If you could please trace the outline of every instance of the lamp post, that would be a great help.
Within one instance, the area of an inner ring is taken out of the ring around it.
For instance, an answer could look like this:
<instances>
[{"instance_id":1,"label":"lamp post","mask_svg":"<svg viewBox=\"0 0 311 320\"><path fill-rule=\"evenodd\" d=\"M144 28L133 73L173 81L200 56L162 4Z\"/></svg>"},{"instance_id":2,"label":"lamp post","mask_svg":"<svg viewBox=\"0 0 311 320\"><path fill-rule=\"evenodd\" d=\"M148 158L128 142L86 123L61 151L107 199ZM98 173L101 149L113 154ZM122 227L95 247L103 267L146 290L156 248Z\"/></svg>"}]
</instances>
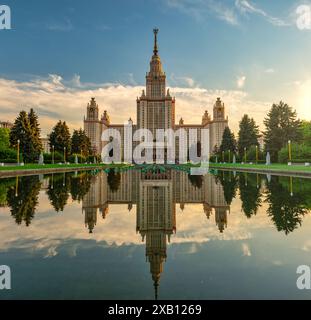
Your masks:
<instances>
[{"instance_id":1,"label":"lamp post","mask_svg":"<svg viewBox=\"0 0 311 320\"><path fill-rule=\"evenodd\" d=\"M19 166L20 163L20 141L18 138L17 143L17 162Z\"/></svg>"},{"instance_id":2,"label":"lamp post","mask_svg":"<svg viewBox=\"0 0 311 320\"><path fill-rule=\"evenodd\" d=\"M64 147L64 165L66 162L66 147Z\"/></svg>"},{"instance_id":3,"label":"lamp post","mask_svg":"<svg viewBox=\"0 0 311 320\"><path fill-rule=\"evenodd\" d=\"M54 148L55 148L53 144L52 146L52 164L54 164Z\"/></svg>"},{"instance_id":4,"label":"lamp post","mask_svg":"<svg viewBox=\"0 0 311 320\"><path fill-rule=\"evenodd\" d=\"M82 149L81 147L80 156L80 160L82 164Z\"/></svg>"},{"instance_id":5,"label":"lamp post","mask_svg":"<svg viewBox=\"0 0 311 320\"><path fill-rule=\"evenodd\" d=\"M222 152L222 162L224 163L225 158L224 160L224 158L225 154L223 150Z\"/></svg>"},{"instance_id":6,"label":"lamp post","mask_svg":"<svg viewBox=\"0 0 311 320\"><path fill-rule=\"evenodd\" d=\"M231 161L231 150L228 151L229 155L229 164Z\"/></svg>"},{"instance_id":7,"label":"lamp post","mask_svg":"<svg viewBox=\"0 0 311 320\"><path fill-rule=\"evenodd\" d=\"M292 150L291 145L291 140L289 140L288 143L288 152L289 160L289 164L291 164L292 160L292 152L291 148Z\"/></svg>"},{"instance_id":8,"label":"lamp post","mask_svg":"<svg viewBox=\"0 0 311 320\"><path fill-rule=\"evenodd\" d=\"M246 150L247 150L245 146L244 149L244 160L245 164L247 160Z\"/></svg>"},{"instance_id":9,"label":"lamp post","mask_svg":"<svg viewBox=\"0 0 311 320\"><path fill-rule=\"evenodd\" d=\"M258 164L258 145L256 145L256 164Z\"/></svg>"}]
</instances>

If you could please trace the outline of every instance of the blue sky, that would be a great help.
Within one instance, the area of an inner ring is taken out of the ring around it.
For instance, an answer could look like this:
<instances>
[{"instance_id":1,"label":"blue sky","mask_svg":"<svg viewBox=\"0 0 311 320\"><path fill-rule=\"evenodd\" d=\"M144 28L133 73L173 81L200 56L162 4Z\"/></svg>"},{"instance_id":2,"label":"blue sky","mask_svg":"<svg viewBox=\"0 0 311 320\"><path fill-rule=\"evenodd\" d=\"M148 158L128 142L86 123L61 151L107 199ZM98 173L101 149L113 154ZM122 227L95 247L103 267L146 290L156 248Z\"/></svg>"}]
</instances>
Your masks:
<instances>
[{"instance_id":1,"label":"blue sky","mask_svg":"<svg viewBox=\"0 0 311 320\"><path fill-rule=\"evenodd\" d=\"M152 51L152 29L155 25L160 29L159 38L160 53L168 79L168 86L179 88L207 90L211 96L206 98L206 107L210 110L212 106L210 101L217 93L243 95L243 101L229 99L224 103L236 104L229 115L235 117L233 111L241 110L238 103L244 104L243 111L255 112L253 116L260 122L263 116L256 114L267 110L267 106L282 99L292 104L302 117L307 117L311 106L311 95L307 95L311 87L311 30L299 30L296 25L297 16L296 9L300 5L309 1L281 0L276 1L264 0L131 0L93 0L89 1L75 0L27 0L4 0L12 9L12 30L0 30L0 76L3 88L0 92L1 117L11 118L21 106L13 106L20 102L3 96L3 89L11 79L21 91L20 84L43 81L61 83L68 89L72 89L76 83L84 84L83 89L93 90L103 85L111 84L140 89L144 82L144 78ZM41 104L37 108L43 117L48 116L56 119L63 115L55 105L54 111ZM99 96L100 102L113 114L115 107L104 101ZM198 108L204 110L204 99L199 98ZM78 126L78 118L69 118L68 122ZM181 94L181 106L187 107L188 101L184 101ZM28 105L36 105L36 101L26 99ZM188 111L189 120L198 120ZM80 120L86 110L81 108ZM21 100L25 102L25 92L23 91ZM177 115L187 111L177 109ZM130 94L128 103L134 103ZM88 99L81 102L81 106L87 103ZM128 112L133 113L130 106ZM238 119L234 119L234 127ZM179 94L176 89L177 99Z\"/></svg>"}]
</instances>

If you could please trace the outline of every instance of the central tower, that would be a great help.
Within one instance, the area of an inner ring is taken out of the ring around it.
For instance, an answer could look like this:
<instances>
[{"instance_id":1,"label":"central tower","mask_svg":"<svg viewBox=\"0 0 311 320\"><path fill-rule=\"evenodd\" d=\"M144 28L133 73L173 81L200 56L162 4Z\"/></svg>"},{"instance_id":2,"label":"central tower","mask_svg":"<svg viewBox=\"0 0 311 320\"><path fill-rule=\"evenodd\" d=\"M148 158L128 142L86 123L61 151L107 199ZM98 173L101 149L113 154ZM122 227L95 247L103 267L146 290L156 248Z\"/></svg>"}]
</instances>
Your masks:
<instances>
[{"instance_id":1,"label":"central tower","mask_svg":"<svg viewBox=\"0 0 311 320\"><path fill-rule=\"evenodd\" d=\"M158 51L158 43L157 39L159 30L155 28L153 31L154 35L154 44L153 55L150 62L150 69L146 76L146 91L143 90L141 97L137 99L137 125L139 129L149 129L153 134L155 138L156 129L163 129L174 128L175 120L175 99L170 96L169 90L166 90L166 77Z\"/></svg>"}]
</instances>

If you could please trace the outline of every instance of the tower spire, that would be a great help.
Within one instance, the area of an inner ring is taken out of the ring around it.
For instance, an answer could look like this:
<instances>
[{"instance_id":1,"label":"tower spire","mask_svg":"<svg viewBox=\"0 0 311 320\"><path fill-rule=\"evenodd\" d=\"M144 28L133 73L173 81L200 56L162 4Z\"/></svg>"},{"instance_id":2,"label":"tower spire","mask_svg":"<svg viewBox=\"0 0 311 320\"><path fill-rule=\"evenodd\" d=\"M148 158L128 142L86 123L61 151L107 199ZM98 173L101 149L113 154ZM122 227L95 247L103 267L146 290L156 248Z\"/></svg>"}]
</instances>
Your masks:
<instances>
[{"instance_id":1,"label":"tower spire","mask_svg":"<svg viewBox=\"0 0 311 320\"><path fill-rule=\"evenodd\" d=\"M158 290L159 284L157 280L155 281L154 282L155 297L155 300L158 300Z\"/></svg>"},{"instance_id":2,"label":"tower spire","mask_svg":"<svg viewBox=\"0 0 311 320\"><path fill-rule=\"evenodd\" d=\"M157 35L159 31L159 30L158 28L154 28L153 30L154 34L154 51L153 49L154 55L157 55L158 53L157 39Z\"/></svg>"}]
</instances>

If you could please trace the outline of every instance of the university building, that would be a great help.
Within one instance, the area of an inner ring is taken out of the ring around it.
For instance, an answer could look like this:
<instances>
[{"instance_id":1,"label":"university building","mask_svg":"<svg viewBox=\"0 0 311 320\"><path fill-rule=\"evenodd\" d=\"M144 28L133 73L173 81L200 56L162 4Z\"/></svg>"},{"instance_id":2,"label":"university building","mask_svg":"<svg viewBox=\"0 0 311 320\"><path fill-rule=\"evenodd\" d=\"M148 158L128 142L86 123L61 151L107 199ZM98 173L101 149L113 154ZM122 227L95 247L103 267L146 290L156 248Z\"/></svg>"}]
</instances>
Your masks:
<instances>
[{"instance_id":1,"label":"university building","mask_svg":"<svg viewBox=\"0 0 311 320\"><path fill-rule=\"evenodd\" d=\"M157 41L158 29L154 29L154 44L153 55L151 59L149 72L146 75L146 89L142 91L141 96L137 98L136 105L136 114L137 122L135 125L130 117L127 124L132 125L133 132L138 129L149 129L155 138L156 129L172 129L176 131L181 128L185 129L189 137L189 129L197 129L197 140L199 144L201 140L201 129L209 129L209 150L211 154L215 148L221 145L224 130L228 125L228 117L225 116L225 105L218 97L213 107L213 116L210 115L207 110L203 113L201 124L188 124L181 118L177 124L175 120L175 110L176 102L175 97L171 96L170 90L166 86L166 77L159 54ZM124 124L113 124L106 109L100 118L99 107L94 97L90 102L87 106L87 113L84 119L84 128L86 133L90 139L93 149L96 153L100 154L105 143L101 141L102 132L110 128L117 129L121 135L121 150L124 150ZM178 150L178 144L175 149Z\"/></svg>"}]
</instances>

